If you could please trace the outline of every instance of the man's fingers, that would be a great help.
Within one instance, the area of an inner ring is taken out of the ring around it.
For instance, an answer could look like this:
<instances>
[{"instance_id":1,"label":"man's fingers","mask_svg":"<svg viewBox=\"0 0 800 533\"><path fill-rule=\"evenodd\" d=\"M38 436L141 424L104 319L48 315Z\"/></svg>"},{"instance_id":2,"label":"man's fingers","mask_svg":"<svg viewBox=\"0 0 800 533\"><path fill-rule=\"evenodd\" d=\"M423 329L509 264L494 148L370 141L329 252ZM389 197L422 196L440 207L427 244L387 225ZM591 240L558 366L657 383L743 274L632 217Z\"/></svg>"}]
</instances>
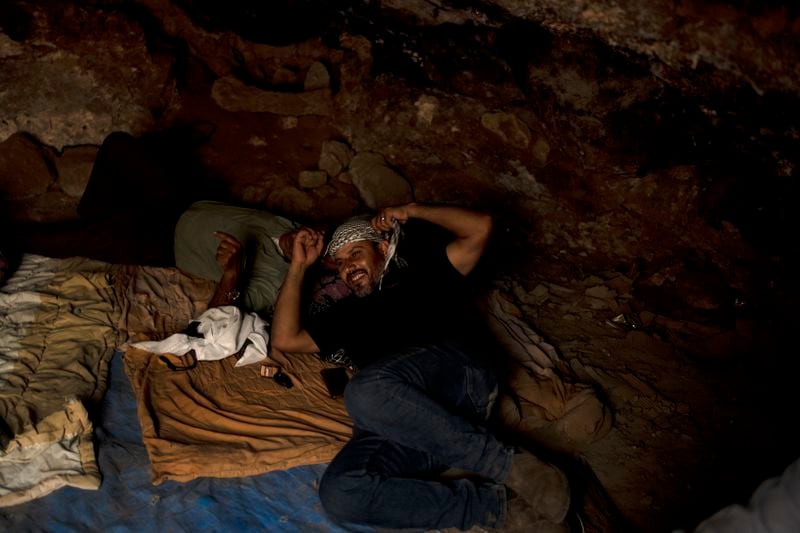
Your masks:
<instances>
[{"instance_id":1,"label":"man's fingers","mask_svg":"<svg viewBox=\"0 0 800 533\"><path fill-rule=\"evenodd\" d=\"M374 229L381 231L386 231L386 224L387 218L384 210L381 210L372 218L371 223Z\"/></svg>"},{"instance_id":2,"label":"man's fingers","mask_svg":"<svg viewBox=\"0 0 800 533\"><path fill-rule=\"evenodd\" d=\"M242 244L237 238L232 235L222 231L214 231L214 236L218 238L219 242L215 254L215 258L218 264L224 269L226 269L236 265L236 259L242 248Z\"/></svg>"},{"instance_id":3,"label":"man's fingers","mask_svg":"<svg viewBox=\"0 0 800 533\"><path fill-rule=\"evenodd\" d=\"M232 235L225 232L220 231L216 231L213 233L219 240L218 247L229 247L235 249L240 249L242 245L238 239Z\"/></svg>"},{"instance_id":4,"label":"man's fingers","mask_svg":"<svg viewBox=\"0 0 800 533\"><path fill-rule=\"evenodd\" d=\"M390 230L392 227L392 221L394 220L391 214L386 210L381 210L372 220L371 222L374 229L384 232Z\"/></svg>"}]
</instances>

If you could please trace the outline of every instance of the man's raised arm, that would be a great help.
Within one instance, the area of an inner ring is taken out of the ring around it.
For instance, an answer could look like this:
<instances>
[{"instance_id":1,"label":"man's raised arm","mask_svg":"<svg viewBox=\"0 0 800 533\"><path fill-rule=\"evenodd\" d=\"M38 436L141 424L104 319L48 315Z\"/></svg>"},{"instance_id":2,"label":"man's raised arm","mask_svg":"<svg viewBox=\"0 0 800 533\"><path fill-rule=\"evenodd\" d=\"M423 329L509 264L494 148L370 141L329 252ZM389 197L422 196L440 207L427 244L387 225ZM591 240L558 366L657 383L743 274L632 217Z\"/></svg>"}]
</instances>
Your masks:
<instances>
[{"instance_id":1,"label":"man's raised arm","mask_svg":"<svg viewBox=\"0 0 800 533\"><path fill-rule=\"evenodd\" d=\"M319 348L306 330L302 327L301 318L301 299L303 282L306 270L318 259L322 250L323 238L321 234L308 228L299 230L294 240L291 259L286 276L277 297L273 319L271 340L273 347L284 352L309 353L319 352Z\"/></svg>"},{"instance_id":2,"label":"man's raised arm","mask_svg":"<svg viewBox=\"0 0 800 533\"><path fill-rule=\"evenodd\" d=\"M446 250L449 261L461 274L466 275L474 269L485 249L492 231L492 218L487 214L458 207L427 205L412 203L406 205L382 208L372 220L373 227L381 231L388 231L392 226L394 219L403 224L410 218L421 219L440 226L454 234L456 238L448 244Z\"/></svg>"}]
</instances>

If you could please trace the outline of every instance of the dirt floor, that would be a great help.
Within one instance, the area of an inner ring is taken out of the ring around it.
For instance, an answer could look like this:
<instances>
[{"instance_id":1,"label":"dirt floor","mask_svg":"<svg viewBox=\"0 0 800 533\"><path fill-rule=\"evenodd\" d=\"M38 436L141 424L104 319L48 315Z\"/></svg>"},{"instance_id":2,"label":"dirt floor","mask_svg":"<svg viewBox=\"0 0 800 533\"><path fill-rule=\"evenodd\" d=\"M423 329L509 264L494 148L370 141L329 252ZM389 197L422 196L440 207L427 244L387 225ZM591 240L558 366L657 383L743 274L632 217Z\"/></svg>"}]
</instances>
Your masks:
<instances>
[{"instance_id":1,"label":"dirt floor","mask_svg":"<svg viewBox=\"0 0 800 533\"><path fill-rule=\"evenodd\" d=\"M754 348L731 357L709 359L696 349L713 336L706 325L672 319L638 308L630 297L630 281L625 276L602 274L579 280L540 279L535 298L523 307L532 323L556 345L579 377L597 384L604 391L616 414L612 433L583 450L582 455L633 529L641 531L668 531L691 528L718 509L732 503L744 503L762 480L779 474L797 457L797 439L788 425L794 417L791 396L794 363L786 360L776 322L764 316L755 320Z\"/></svg>"}]
</instances>

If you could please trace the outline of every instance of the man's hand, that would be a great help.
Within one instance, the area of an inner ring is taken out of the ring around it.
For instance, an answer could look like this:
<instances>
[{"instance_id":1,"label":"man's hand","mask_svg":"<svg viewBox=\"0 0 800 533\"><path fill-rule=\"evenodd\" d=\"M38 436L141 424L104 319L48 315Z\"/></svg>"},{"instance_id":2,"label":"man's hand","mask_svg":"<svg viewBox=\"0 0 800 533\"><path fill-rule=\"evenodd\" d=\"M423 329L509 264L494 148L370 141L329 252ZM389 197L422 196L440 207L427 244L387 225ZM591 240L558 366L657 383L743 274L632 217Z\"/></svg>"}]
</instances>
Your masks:
<instances>
[{"instance_id":1,"label":"man's hand","mask_svg":"<svg viewBox=\"0 0 800 533\"><path fill-rule=\"evenodd\" d=\"M381 232L392 230L394 221L404 224L409 218L409 211L415 204L412 203L404 205L381 208L373 218L372 217L371 223L374 229Z\"/></svg>"},{"instance_id":2,"label":"man's hand","mask_svg":"<svg viewBox=\"0 0 800 533\"><path fill-rule=\"evenodd\" d=\"M209 308L233 304L238 297L239 277L241 273L241 266L242 243L235 237L225 232L217 231L213 233L219 240L215 256L217 262L223 270L222 276L218 282L215 292L210 301L208 306Z\"/></svg>"},{"instance_id":3,"label":"man's hand","mask_svg":"<svg viewBox=\"0 0 800 533\"><path fill-rule=\"evenodd\" d=\"M320 257L323 247L323 235L319 232L310 228L303 228L299 229L294 239L292 251L291 263L300 265L304 267L309 267Z\"/></svg>"},{"instance_id":4,"label":"man's hand","mask_svg":"<svg viewBox=\"0 0 800 533\"><path fill-rule=\"evenodd\" d=\"M234 272L238 273L241 268L241 257L242 243L235 237L225 232L217 231L213 234L220 240L215 255L216 260L224 272Z\"/></svg>"}]
</instances>

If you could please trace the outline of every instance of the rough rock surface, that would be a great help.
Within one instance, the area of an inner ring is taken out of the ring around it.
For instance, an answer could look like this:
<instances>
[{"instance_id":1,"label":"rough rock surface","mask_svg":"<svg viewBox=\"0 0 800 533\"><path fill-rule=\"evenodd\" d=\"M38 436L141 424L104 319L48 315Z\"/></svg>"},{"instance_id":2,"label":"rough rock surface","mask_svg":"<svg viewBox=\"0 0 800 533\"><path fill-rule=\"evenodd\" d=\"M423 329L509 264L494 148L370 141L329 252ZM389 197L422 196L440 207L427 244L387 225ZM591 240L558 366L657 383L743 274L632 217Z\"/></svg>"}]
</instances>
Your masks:
<instances>
[{"instance_id":1,"label":"rough rock surface","mask_svg":"<svg viewBox=\"0 0 800 533\"><path fill-rule=\"evenodd\" d=\"M172 75L173 57L151 53L142 27L136 21L121 13L69 5L57 11L49 11L45 7L27 4L17 12L18 19L13 38L8 31L0 33L0 105L0 141L19 131L33 135L46 144L58 149L71 144L100 144L109 133L119 130L140 134L154 127L157 117L162 117L178 104Z\"/></svg>"},{"instance_id":2,"label":"rough rock surface","mask_svg":"<svg viewBox=\"0 0 800 533\"><path fill-rule=\"evenodd\" d=\"M413 200L413 193L409 184L402 176L388 166L382 155L371 152L358 152L350 162L349 171L353 184L358 190L364 203L371 209L407 203Z\"/></svg>"}]
</instances>

